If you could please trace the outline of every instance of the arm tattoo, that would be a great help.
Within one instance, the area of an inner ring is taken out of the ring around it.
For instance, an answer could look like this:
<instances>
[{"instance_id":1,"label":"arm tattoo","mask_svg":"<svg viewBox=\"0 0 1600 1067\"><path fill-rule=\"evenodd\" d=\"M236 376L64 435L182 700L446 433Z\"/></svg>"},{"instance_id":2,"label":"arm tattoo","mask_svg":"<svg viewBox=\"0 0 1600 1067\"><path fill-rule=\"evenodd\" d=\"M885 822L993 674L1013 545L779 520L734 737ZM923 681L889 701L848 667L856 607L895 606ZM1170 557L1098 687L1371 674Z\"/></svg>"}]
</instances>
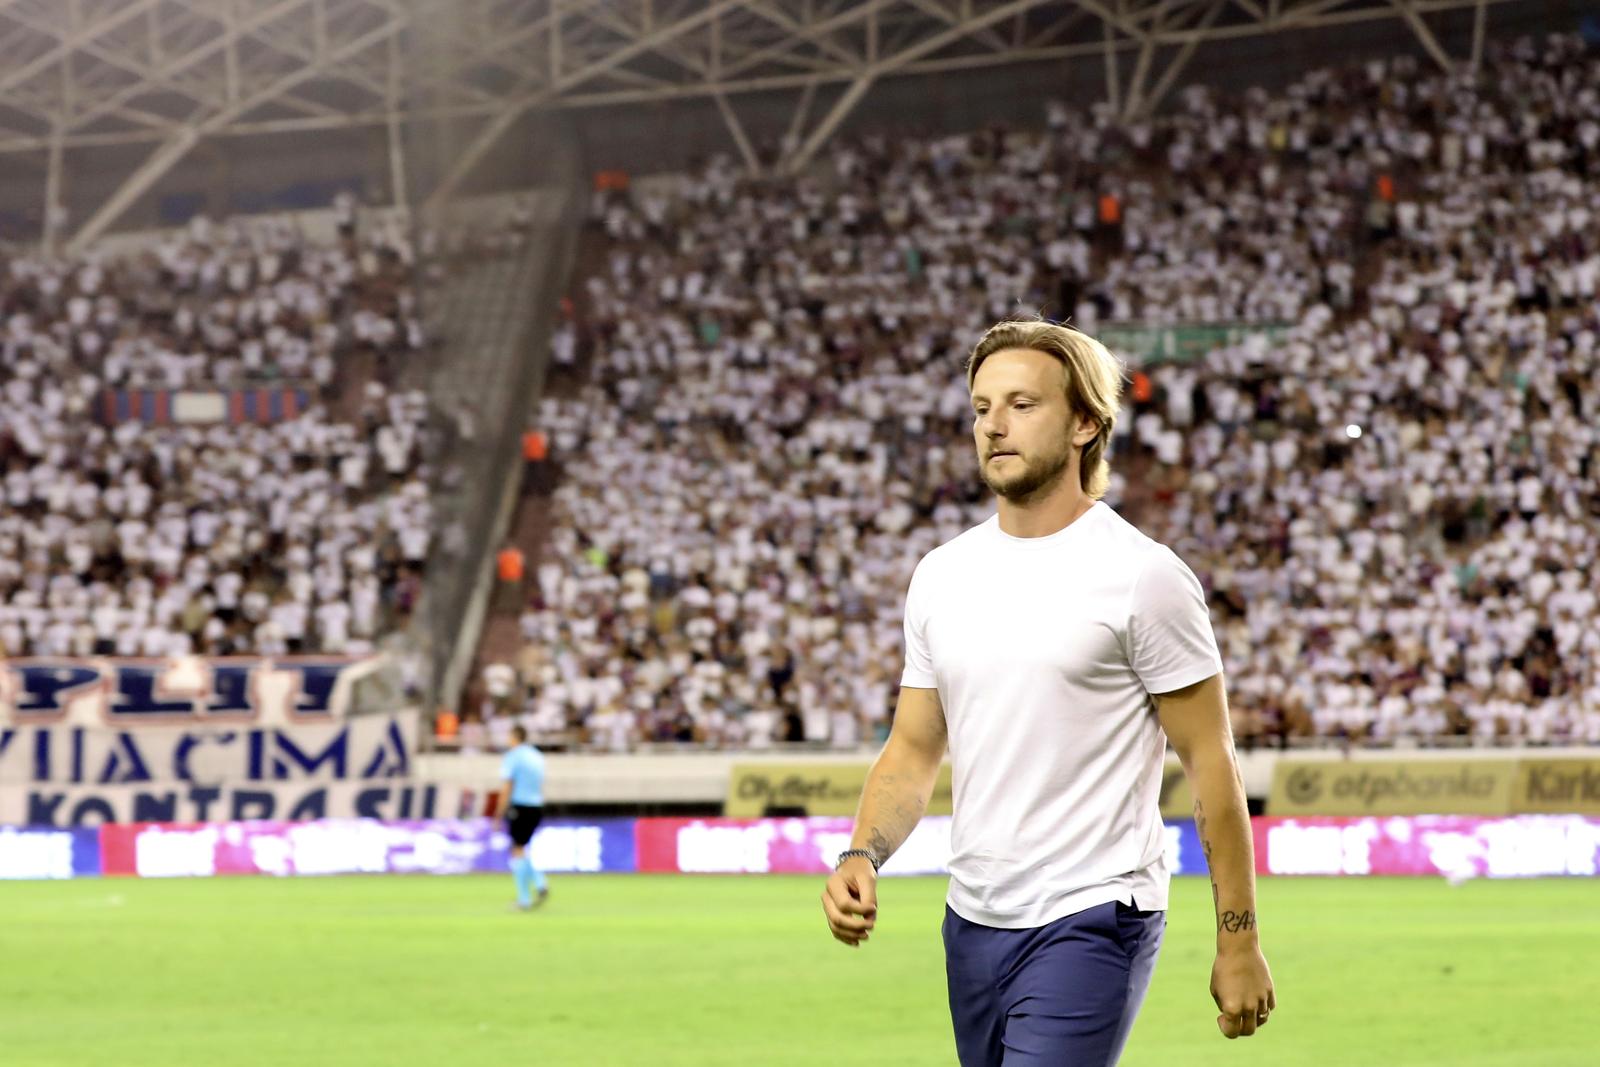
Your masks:
<instances>
[{"instance_id":1,"label":"arm tattoo","mask_svg":"<svg viewBox=\"0 0 1600 1067\"><path fill-rule=\"evenodd\" d=\"M1256 929L1256 917L1253 911L1247 910L1240 912L1235 912L1230 910L1221 913L1218 920L1218 931L1223 932L1235 933Z\"/></svg>"},{"instance_id":2,"label":"arm tattoo","mask_svg":"<svg viewBox=\"0 0 1600 1067\"><path fill-rule=\"evenodd\" d=\"M1213 893L1214 908L1220 910L1220 895L1216 882L1212 861L1212 849L1207 832L1207 821L1201 801L1196 797L1194 809L1197 834L1201 841Z\"/></svg>"},{"instance_id":3,"label":"arm tattoo","mask_svg":"<svg viewBox=\"0 0 1600 1067\"><path fill-rule=\"evenodd\" d=\"M1213 894L1214 907L1217 911L1219 932L1237 933L1251 931L1256 928L1256 913L1252 910L1237 911L1220 909L1220 895L1212 863L1213 851L1209 838L1207 818L1200 800L1195 798L1195 822L1206 860Z\"/></svg>"},{"instance_id":4,"label":"arm tattoo","mask_svg":"<svg viewBox=\"0 0 1600 1067\"><path fill-rule=\"evenodd\" d=\"M907 806L900 793L897 775L885 774L877 780L874 797L879 825L872 827L866 846L877 858L880 865L885 863L915 827L919 817L917 809Z\"/></svg>"}]
</instances>

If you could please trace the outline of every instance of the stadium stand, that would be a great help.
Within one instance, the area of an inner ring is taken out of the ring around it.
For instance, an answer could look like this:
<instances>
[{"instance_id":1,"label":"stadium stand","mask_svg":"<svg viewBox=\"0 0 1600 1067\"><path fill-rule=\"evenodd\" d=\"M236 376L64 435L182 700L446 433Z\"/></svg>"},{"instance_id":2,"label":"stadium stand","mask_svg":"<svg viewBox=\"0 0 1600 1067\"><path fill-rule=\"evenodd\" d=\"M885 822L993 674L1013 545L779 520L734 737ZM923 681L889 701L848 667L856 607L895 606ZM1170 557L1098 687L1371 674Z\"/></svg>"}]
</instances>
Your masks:
<instances>
[{"instance_id":1,"label":"stadium stand","mask_svg":"<svg viewBox=\"0 0 1600 1067\"><path fill-rule=\"evenodd\" d=\"M1449 743L1600 741L1600 607L1589 566L1600 544L1600 361L1595 296L1600 260L1600 63L1577 37L1551 37L1492 48L1483 76L1443 75L1403 58L1311 72L1282 93L1228 97L1193 86L1170 112L1133 126L1053 104L1047 128L928 140L858 139L798 179L750 181L724 160L689 176L595 193L593 270L576 287L577 314L555 339L576 384L545 401L536 421L564 475L522 620L524 649L483 671L489 725L470 736L492 745L518 714L544 739L620 750L647 741L754 747L799 740L845 747L884 733L900 669L901 597L918 557L992 511L973 470L962 358L988 323L1041 310L1089 330L1228 322L1262 329L1193 361L1135 364L1140 381L1118 426L1109 501L1189 560L1210 594L1242 744L1343 741Z\"/></svg>"},{"instance_id":2,"label":"stadium stand","mask_svg":"<svg viewBox=\"0 0 1600 1067\"><path fill-rule=\"evenodd\" d=\"M409 278L411 251L402 231L378 224L358 235L355 213L346 211L338 233L321 242L282 220L256 219L219 225L200 219L135 251L61 258L0 254L0 455L6 505L0 513L0 656L148 656L370 652L376 638L400 625L412 609L429 548L431 517L419 442L428 406L421 393L397 388L401 369L421 343ZM120 420L102 398L119 390L238 389L302 387L306 409L277 409L276 418L159 425L136 415Z\"/></svg>"}]
</instances>

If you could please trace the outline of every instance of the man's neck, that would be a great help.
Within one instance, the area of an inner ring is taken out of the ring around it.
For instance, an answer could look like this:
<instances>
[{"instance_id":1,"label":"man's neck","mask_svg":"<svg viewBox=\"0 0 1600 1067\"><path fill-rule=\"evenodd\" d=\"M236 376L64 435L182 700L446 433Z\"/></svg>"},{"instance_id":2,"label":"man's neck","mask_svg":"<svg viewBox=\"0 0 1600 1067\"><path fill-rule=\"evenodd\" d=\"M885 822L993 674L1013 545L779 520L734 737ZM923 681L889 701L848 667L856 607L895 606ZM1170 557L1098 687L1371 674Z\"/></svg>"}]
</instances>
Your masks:
<instances>
[{"instance_id":1,"label":"man's neck","mask_svg":"<svg viewBox=\"0 0 1600 1067\"><path fill-rule=\"evenodd\" d=\"M1012 501L1002 497L999 501L999 524L1002 531L1010 536L1022 538L1035 538L1048 536L1064 529L1092 508L1095 501L1085 493L1075 481L1069 483L1065 481L1046 497L1036 501Z\"/></svg>"}]
</instances>

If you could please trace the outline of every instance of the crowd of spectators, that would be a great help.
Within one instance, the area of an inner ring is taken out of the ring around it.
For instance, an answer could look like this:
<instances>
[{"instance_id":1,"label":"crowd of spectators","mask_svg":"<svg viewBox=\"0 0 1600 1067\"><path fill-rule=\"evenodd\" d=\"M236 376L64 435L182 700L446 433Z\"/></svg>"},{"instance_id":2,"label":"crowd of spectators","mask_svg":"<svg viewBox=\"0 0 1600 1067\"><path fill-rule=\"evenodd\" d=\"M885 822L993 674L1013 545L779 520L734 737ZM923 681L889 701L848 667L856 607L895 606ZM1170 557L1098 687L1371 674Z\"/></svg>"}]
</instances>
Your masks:
<instances>
[{"instance_id":1,"label":"crowd of spectators","mask_svg":"<svg viewBox=\"0 0 1600 1067\"><path fill-rule=\"evenodd\" d=\"M1578 38L1552 37L1491 48L1481 71L1446 74L1404 57L1312 72L1280 93L1186 90L1167 113L1133 125L1053 104L1043 127L928 140L863 138L799 178L751 180L722 159L681 178L598 195L593 214L604 260L581 284L580 386L538 412L565 475L523 623L522 655L485 672L501 733L518 714L538 732L617 749L648 741L757 747L786 739L849 746L885 733L900 672L903 592L920 556L993 512L973 461L962 360L988 324L1041 311L1093 333L1105 324L1231 322L1281 327L1184 363L1138 365L1113 447L1110 503L1186 559L1208 590L1242 742L1275 744L1316 736L1353 740L1600 741L1600 612L1591 565L1600 546L1600 63Z\"/></svg>"},{"instance_id":2,"label":"crowd of spectators","mask_svg":"<svg viewBox=\"0 0 1600 1067\"><path fill-rule=\"evenodd\" d=\"M420 456L426 399L394 387L406 356L422 343L409 280L410 251L402 231L375 226L360 235L347 204L335 236L311 241L292 223L272 219L213 224L202 218L133 252L0 255L0 656L362 654L412 610L433 528ZM310 407L280 422L171 425L103 421L101 397L107 389L206 390L274 386L304 388Z\"/></svg>"}]
</instances>

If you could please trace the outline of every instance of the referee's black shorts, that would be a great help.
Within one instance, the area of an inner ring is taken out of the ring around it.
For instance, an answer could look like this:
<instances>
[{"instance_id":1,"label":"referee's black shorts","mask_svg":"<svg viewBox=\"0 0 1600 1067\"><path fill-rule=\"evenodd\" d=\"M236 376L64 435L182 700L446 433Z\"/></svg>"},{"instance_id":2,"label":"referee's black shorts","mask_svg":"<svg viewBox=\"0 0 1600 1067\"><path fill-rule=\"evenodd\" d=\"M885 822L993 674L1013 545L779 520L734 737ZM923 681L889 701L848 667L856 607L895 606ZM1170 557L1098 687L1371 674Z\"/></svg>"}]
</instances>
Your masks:
<instances>
[{"instance_id":1,"label":"referee's black shorts","mask_svg":"<svg viewBox=\"0 0 1600 1067\"><path fill-rule=\"evenodd\" d=\"M521 847L525 846L530 842L542 820L543 814L543 806L526 806L513 804L508 809L506 818L510 837L514 845Z\"/></svg>"}]
</instances>

